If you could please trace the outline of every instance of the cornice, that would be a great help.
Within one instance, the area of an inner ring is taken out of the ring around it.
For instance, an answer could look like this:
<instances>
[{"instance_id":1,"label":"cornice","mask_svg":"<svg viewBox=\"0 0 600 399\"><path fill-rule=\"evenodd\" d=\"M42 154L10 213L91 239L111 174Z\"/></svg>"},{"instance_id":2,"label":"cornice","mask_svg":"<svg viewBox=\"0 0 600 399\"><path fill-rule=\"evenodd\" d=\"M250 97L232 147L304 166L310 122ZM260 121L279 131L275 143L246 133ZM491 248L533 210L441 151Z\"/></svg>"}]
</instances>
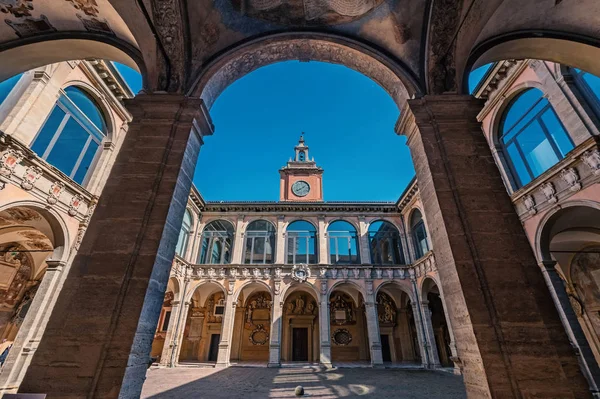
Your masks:
<instances>
[{"instance_id":1,"label":"cornice","mask_svg":"<svg viewBox=\"0 0 600 399\"><path fill-rule=\"evenodd\" d=\"M202 212L253 212L257 213L272 212L308 212L312 213L316 212L333 213L337 212L358 213L399 213L395 203L391 202L372 203L366 202L285 202L207 202L202 209Z\"/></svg>"}]
</instances>

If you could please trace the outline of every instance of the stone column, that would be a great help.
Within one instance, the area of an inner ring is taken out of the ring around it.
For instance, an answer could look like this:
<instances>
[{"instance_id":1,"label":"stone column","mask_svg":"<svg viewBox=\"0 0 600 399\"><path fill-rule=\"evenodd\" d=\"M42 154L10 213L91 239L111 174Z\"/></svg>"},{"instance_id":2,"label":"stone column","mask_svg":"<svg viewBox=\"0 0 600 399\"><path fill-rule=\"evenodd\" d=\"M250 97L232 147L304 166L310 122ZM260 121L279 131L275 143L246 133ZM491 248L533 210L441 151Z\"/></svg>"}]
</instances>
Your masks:
<instances>
[{"instance_id":1,"label":"stone column","mask_svg":"<svg viewBox=\"0 0 600 399\"><path fill-rule=\"evenodd\" d=\"M580 365L589 383L591 392L594 393L595 397L600 397L600 369L596 361L592 350L586 338L580 323L565 289L563 281L557 271L555 261L542 261L539 264L564 327L571 342L578 354Z\"/></svg>"},{"instance_id":2,"label":"stone column","mask_svg":"<svg viewBox=\"0 0 600 399\"><path fill-rule=\"evenodd\" d=\"M275 264L281 265L286 263L286 255L285 251L286 245L286 237L284 225L285 225L285 216L279 215L277 219L276 246L276 253Z\"/></svg>"},{"instance_id":3,"label":"stone column","mask_svg":"<svg viewBox=\"0 0 600 399\"><path fill-rule=\"evenodd\" d=\"M281 294L280 286L281 282L276 280L275 285L272 307L272 312L270 336L269 349L269 358L268 367L280 367L281 363L282 321L283 298Z\"/></svg>"},{"instance_id":4,"label":"stone column","mask_svg":"<svg viewBox=\"0 0 600 399\"><path fill-rule=\"evenodd\" d=\"M372 281L367 281L366 284L368 284L367 293L365 299L365 308L370 352L371 364L374 367L379 367L383 365L383 360L378 317L375 298L372 288Z\"/></svg>"},{"instance_id":5,"label":"stone column","mask_svg":"<svg viewBox=\"0 0 600 399\"><path fill-rule=\"evenodd\" d=\"M318 264L329 264L330 262L328 242L327 236L326 225L324 216L318 216L318 245L317 249L318 253Z\"/></svg>"},{"instance_id":6,"label":"stone column","mask_svg":"<svg viewBox=\"0 0 600 399\"><path fill-rule=\"evenodd\" d=\"M423 367L429 368L430 362L429 347L424 331L422 316L417 302L412 301L411 303L413 315L415 323L415 329L417 334L417 338L419 347L419 351L421 355L421 362Z\"/></svg>"},{"instance_id":7,"label":"stone column","mask_svg":"<svg viewBox=\"0 0 600 399\"><path fill-rule=\"evenodd\" d=\"M470 96L440 95L409 100L397 127L399 132L407 135L432 242L436 252L437 265L458 347L458 354L462 362L467 395L480 398L519 398L534 395L540 398L573 397L584 398L590 397L589 389L551 299L525 233L504 186L476 117L484 103Z\"/></svg>"},{"instance_id":8,"label":"stone column","mask_svg":"<svg viewBox=\"0 0 600 399\"><path fill-rule=\"evenodd\" d=\"M330 322L329 302L327 284L327 280L324 278L320 280L321 286L321 294L319 308L319 318L320 340L320 364L328 368L332 368L331 353L331 345Z\"/></svg>"},{"instance_id":9,"label":"stone column","mask_svg":"<svg viewBox=\"0 0 600 399\"><path fill-rule=\"evenodd\" d=\"M244 238L244 215L238 215L235 229L235 237L233 247L234 245L232 259L231 264L243 264L243 255L245 247Z\"/></svg>"},{"instance_id":10,"label":"stone column","mask_svg":"<svg viewBox=\"0 0 600 399\"><path fill-rule=\"evenodd\" d=\"M424 331L425 339L426 343L427 341L429 359L428 360L430 367L437 368L441 367L439 356L436 343L434 330L432 324L432 319L431 317L432 313L429 307L429 301L425 300L421 300L421 304L422 323Z\"/></svg>"},{"instance_id":11,"label":"stone column","mask_svg":"<svg viewBox=\"0 0 600 399\"><path fill-rule=\"evenodd\" d=\"M81 245L61 291L45 332L20 389L22 393L47 393L49 398L84 397L121 398L136 398L140 396L149 360L149 355L175 252L175 248L190 190L196 162L203 136L213 132L207 111L201 100L170 94L141 94L126 103L134 118Z\"/></svg>"},{"instance_id":12,"label":"stone column","mask_svg":"<svg viewBox=\"0 0 600 399\"><path fill-rule=\"evenodd\" d=\"M68 269L65 261L47 260L47 269L18 332L0 375L0 394L16 392L32 360L32 354L36 351L59 293L60 287L64 281L64 274Z\"/></svg>"},{"instance_id":13,"label":"stone column","mask_svg":"<svg viewBox=\"0 0 600 399\"><path fill-rule=\"evenodd\" d=\"M368 225L366 221L364 216L358 216L359 231L358 229L359 238L358 243L360 251L360 259L362 264L371 264L371 257L369 241L368 230Z\"/></svg>"},{"instance_id":14,"label":"stone column","mask_svg":"<svg viewBox=\"0 0 600 399\"><path fill-rule=\"evenodd\" d=\"M172 355L173 351L176 346L176 336L178 332L174 330L176 330L178 326L179 317L182 310L181 301L172 301L171 305L171 316L167 330L165 335L165 339L163 349L161 353L160 361L160 365L164 367L172 367L171 360Z\"/></svg>"},{"instance_id":15,"label":"stone column","mask_svg":"<svg viewBox=\"0 0 600 399\"><path fill-rule=\"evenodd\" d=\"M177 367L179 362L184 336L185 329L191 304L191 301L185 301L183 305L180 310L180 314L176 336L174 338L174 343L169 360L168 367Z\"/></svg>"},{"instance_id":16,"label":"stone column","mask_svg":"<svg viewBox=\"0 0 600 399\"><path fill-rule=\"evenodd\" d=\"M230 365L231 347L233 335L233 330L236 312L236 306L237 304L233 297L234 297L232 290L226 296L225 312L224 312L222 326L221 339L219 345L217 360L215 367L220 368L228 367Z\"/></svg>"}]
</instances>

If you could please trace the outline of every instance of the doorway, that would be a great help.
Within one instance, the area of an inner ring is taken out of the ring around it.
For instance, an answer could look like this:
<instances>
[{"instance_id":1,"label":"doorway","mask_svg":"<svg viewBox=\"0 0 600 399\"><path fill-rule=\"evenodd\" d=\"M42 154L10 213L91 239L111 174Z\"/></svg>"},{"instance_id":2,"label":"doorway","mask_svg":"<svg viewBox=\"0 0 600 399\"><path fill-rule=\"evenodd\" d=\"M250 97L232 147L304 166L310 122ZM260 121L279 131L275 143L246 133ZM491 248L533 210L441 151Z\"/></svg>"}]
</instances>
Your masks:
<instances>
[{"instance_id":1,"label":"doorway","mask_svg":"<svg viewBox=\"0 0 600 399\"><path fill-rule=\"evenodd\" d=\"M308 328L293 328L292 335L293 333L292 342L292 361L308 361Z\"/></svg>"},{"instance_id":2,"label":"doorway","mask_svg":"<svg viewBox=\"0 0 600 399\"><path fill-rule=\"evenodd\" d=\"M391 355L391 351L389 339L389 335L381 335L380 337L383 361L386 362L391 362L392 360Z\"/></svg>"},{"instance_id":3,"label":"doorway","mask_svg":"<svg viewBox=\"0 0 600 399\"><path fill-rule=\"evenodd\" d=\"M211 334L209 353L208 357L208 361L212 361L216 362L218 357L218 349L220 341L220 334Z\"/></svg>"}]
</instances>

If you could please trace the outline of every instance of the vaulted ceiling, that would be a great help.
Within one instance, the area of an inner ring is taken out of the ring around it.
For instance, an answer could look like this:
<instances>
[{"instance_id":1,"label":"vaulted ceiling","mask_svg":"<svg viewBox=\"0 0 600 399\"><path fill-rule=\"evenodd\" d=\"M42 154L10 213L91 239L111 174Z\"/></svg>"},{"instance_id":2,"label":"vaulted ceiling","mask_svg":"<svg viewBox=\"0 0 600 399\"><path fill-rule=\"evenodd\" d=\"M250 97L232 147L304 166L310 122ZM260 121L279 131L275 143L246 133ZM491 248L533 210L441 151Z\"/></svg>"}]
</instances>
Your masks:
<instances>
[{"instance_id":1,"label":"vaulted ceiling","mask_svg":"<svg viewBox=\"0 0 600 399\"><path fill-rule=\"evenodd\" d=\"M69 59L104 58L137 65L144 75L146 89L198 94L198 85L210 83L205 71L236 60L237 72L217 83L222 86L253 69L283 59L303 58L342 63L359 70L372 62L376 66L365 72L388 90L392 95L407 96L463 90L463 76L474 64L509 58L535 57L571 63L600 75L599 58L600 26L597 22L600 5L596 0L106 0L0 0L0 9L6 23L0 25L0 80L36 66ZM406 88L398 89L389 77L389 71L397 75L397 80ZM299 50L285 51L285 46L293 41ZM356 54L366 56L350 65ZM286 56L273 56L272 51L285 52ZM323 51L329 44L338 50ZM378 78L388 81L388 88ZM238 52L241 47L252 51Z\"/></svg>"}]
</instances>

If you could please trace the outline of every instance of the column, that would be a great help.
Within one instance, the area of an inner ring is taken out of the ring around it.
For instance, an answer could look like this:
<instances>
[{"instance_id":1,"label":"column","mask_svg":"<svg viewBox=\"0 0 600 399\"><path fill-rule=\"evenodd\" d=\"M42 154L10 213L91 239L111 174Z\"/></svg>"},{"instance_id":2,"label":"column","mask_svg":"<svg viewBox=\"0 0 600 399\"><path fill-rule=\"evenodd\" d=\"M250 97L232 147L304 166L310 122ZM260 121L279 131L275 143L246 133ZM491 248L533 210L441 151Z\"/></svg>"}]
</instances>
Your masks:
<instances>
[{"instance_id":1,"label":"column","mask_svg":"<svg viewBox=\"0 0 600 399\"><path fill-rule=\"evenodd\" d=\"M244 239L244 215L238 215L236 226L234 244L232 260L231 264L243 264L243 255L245 246Z\"/></svg>"},{"instance_id":2,"label":"column","mask_svg":"<svg viewBox=\"0 0 600 399\"><path fill-rule=\"evenodd\" d=\"M180 315L182 308L180 305L182 301L172 301L171 306L171 316L165 337L163 349L161 353L160 360L160 365L164 367L172 367L173 365L171 361L173 351L176 346L177 337L178 333L177 329Z\"/></svg>"},{"instance_id":3,"label":"column","mask_svg":"<svg viewBox=\"0 0 600 399\"><path fill-rule=\"evenodd\" d=\"M286 263L285 256L286 258L285 250L286 246L285 223L285 216L280 214L277 218L276 246L276 253L275 264L281 265Z\"/></svg>"},{"instance_id":4,"label":"column","mask_svg":"<svg viewBox=\"0 0 600 399\"><path fill-rule=\"evenodd\" d=\"M191 306L191 302L186 300L180 310L180 315L178 323L177 333L174 337L174 342L172 351L168 360L168 366L172 368L173 367L177 367L179 362L184 336L185 329L188 318L189 311Z\"/></svg>"},{"instance_id":5,"label":"column","mask_svg":"<svg viewBox=\"0 0 600 399\"><path fill-rule=\"evenodd\" d=\"M326 228L325 217L321 215L318 218L318 254L319 264L329 264L330 262L329 252Z\"/></svg>"},{"instance_id":6,"label":"column","mask_svg":"<svg viewBox=\"0 0 600 399\"><path fill-rule=\"evenodd\" d=\"M358 230L359 237L360 259L362 264L371 264L371 257L369 241L368 230L368 224L367 224L364 216L359 216L358 218L359 232Z\"/></svg>"},{"instance_id":7,"label":"column","mask_svg":"<svg viewBox=\"0 0 600 399\"><path fill-rule=\"evenodd\" d=\"M271 324L269 348L269 358L268 367L280 367L281 363L281 350L282 318L283 298L281 294L279 281L275 281L275 293L273 298Z\"/></svg>"},{"instance_id":8,"label":"column","mask_svg":"<svg viewBox=\"0 0 600 399\"><path fill-rule=\"evenodd\" d=\"M327 281L326 279L320 279L321 287L321 294L319 308L319 318L320 340L320 364L328 368L332 368L331 355L331 346L330 323L330 317Z\"/></svg>"},{"instance_id":9,"label":"column","mask_svg":"<svg viewBox=\"0 0 600 399\"><path fill-rule=\"evenodd\" d=\"M556 269L556 261L542 261L539 264L553 300L566 332L573 346L576 348L582 370L590 386L590 390L597 396L600 396L600 369L596 361L592 350L586 338L577 316L572 306L562 280Z\"/></svg>"},{"instance_id":10,"label":"column","mask_svg":"<svg viewBox=\"0 0 600 399\"><path fill-rule=\"evenodd\" d=\"M82 243L63 286L45 332L20 389L22 393L46 393L50 397L75 397L132 398L140 396L149 360L149 355L175 252L175 248L190 190L196 162L203 135L212 134L212 126L202 100L169 94L142 94L125 103L134 117Z\"/></svg>"},{"instance_id":11,"label":"column","mask_svg":"<svg viewBox=\"0 0 600 399\"><path fill-rule=\"evenodd\" d=\"M47 260L47 269L18 332L0 375L0 394L16 392L32 360L32 354L36 351L56 300L63 280L68 269L66 262L57 260Z\"/></svg>"},{"instance_id":12,"label":"column","mask_svg":"<svg viewBox=\"0 0 600 399\"><path fill-rule=\"evenodd\" d=\"M421 355L421 363L424 368L429 368L429 361L430 357L429 352L429 346L425 338L422 316L417 302L411 301L412 310L414 318L415 324L415 329L417 334L417 338L419 346L419 350Z\"/></svg>"},{"instance_id":13,"label":"column","mask_svg":"<svg viewBox=\"0 0 600 399\"><path fill-rule=\"evenodd\" d=\"M409 100L398 125L398 132L407 135L432 242L436 252L437 265L458 347L458 354L463 365L464 378L468 396L484 398L517 398L530 396L532 391L540 398L571 397L590 397L589 389L559 318L518 217L509 198L476 117L484 105L473 97L448 94Z\"/></svg>"},{"instance_id":14,"label":"column","mask_svg":"<svg viewBox=\"0 0 600 399\"><path fill-rule=\"evenodd\" d=\"M236 312L236 306L237 304L233 297L233 292L227 294L222 326L221 339L219 345L217 360L215 367L220 368L228 367L230 364L231 346L233 335L233 330Z\"/></svg>"},{"instance_id":15,"label":"column","mask_svg":"<svg viewBox=\"0 0 600 399\"><path fill-rule=\"evenodd\" d=\"M440 361L435 338L435 334L433 329L431 315L432 313L429 307L429 301L425 300L422 300L421 303L422 325L424 330L425 340L427 344L428 350L429 359L428 360L430 367L437 368L441 367Z\"/></svg>"},{"instance_id":16,"label":"column","mask_svg":"<svg viewBox=\"0 0 600 399\"><path fill-rule=\"evenodd\" d=\"M372 288L372 281L365 282L371 286L367 289L367 294L365 298L365 307L370 353L372 367L382 366L383 362L379 324L376 303Z\"/></svg>"}]
</instances>

